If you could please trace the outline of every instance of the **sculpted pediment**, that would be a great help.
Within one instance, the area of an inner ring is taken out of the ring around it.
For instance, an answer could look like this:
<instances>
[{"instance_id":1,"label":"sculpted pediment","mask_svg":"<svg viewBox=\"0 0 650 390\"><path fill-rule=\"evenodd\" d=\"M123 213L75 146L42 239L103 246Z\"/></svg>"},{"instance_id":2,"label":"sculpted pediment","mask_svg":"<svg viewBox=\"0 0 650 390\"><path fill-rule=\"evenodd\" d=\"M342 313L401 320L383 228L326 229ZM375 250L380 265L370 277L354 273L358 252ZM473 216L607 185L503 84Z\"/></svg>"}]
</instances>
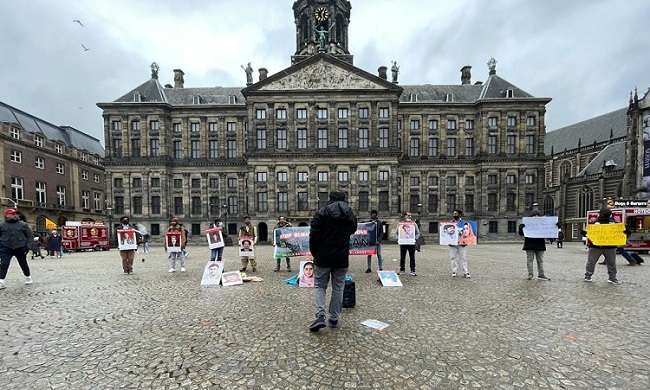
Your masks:
<instances>
[{"instance_id":1,"label":"sculpted pediment","mask_svg":"<svg viewBox=\"0 0 650 390\"><path fill-rule=\"evenodd\" d=\"M342 68L324 60L320 60L282 78L263 86L258 90L288 90L311 89L386 89L386 87L366 78Z\"/></svg>"}]
</instances>

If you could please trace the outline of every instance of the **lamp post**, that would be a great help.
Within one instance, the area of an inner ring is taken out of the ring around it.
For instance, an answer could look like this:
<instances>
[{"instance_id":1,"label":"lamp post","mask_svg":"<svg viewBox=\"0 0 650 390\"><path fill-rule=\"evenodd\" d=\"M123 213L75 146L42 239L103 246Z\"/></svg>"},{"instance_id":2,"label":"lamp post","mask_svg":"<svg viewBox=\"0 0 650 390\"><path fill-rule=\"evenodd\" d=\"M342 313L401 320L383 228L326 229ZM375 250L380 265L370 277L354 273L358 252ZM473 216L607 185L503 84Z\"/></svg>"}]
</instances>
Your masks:
<instances>
[{"instance_id":1,"label":"lamp post","mask_svg":"<svg viewBox=\"0 0 650 390\"><path fill-rule=\"evenodd\" d=\"M227 221L228 211L228 206L229 205L225 204L223 205L222 206L223 210L222 217L224 225L224 232L227 237L228 234L228 225Z\"/></svg>"},{"instance_id":2,"label":"lamp post","mask_svg":"<svg viewBox=\"0 0 650 390\"><path fill-rule=\"evenodd\" d=\"M106 208L107 217L109 222L108 230L109 240L109 249L112 245L113 241L113 226L112 222L113 218L113 210L110 206Z\"/></svg>"}]
</instances>

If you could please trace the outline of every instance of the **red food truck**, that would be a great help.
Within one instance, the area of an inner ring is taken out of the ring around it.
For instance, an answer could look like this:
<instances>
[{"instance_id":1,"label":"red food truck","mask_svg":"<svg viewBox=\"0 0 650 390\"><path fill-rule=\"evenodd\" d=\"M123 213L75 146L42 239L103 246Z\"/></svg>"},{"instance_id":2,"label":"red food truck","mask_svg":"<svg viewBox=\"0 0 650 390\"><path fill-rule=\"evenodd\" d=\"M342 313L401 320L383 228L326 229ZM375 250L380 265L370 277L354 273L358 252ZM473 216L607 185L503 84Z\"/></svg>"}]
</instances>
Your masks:
<instances>
[{"instance_id":1,"label":"red food truck","mask_svg":"<svg viewBox=\"0 0 650 390\"><path fill-rule=\"evenodd\" d=\"M109 244L109 236L108 228L101 222L83 222L67 221L65 226L62 227L62 244L65 251L71 251L92 250L97 251L110 249Z\"/></svg>"}]
</instances>

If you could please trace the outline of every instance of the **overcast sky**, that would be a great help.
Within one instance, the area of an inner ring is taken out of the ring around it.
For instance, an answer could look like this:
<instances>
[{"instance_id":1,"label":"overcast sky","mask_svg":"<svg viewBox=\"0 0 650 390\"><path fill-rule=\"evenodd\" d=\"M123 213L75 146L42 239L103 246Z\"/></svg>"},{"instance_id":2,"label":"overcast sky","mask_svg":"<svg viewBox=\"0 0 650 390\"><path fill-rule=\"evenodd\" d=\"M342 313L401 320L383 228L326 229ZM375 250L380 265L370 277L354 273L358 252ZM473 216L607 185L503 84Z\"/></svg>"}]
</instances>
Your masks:
<instances>
[{"instance_id":1,"label":"overcast sky","mask_svg":"<svg viewBox=\"0 0 650 390\"><path fill-rule=\"evenodd\" d=\"M97 138L104 144L102 113L95 103L113 101L150 78L150 64L155 61L160 67L160 82L173 84L173 68L185 71L185 87L245 86L245 73L239 66L251 62L254 69L266 66L270 75L290 66L290 57L295 51L295 27L292 8L293 0L194 0L190 2L169 0L1 0L0 8L0 101L58 125L70 125ZM547 106L546 123L549 131L627 106L630 91L637 87L641 98L650 86L650 0L398 0L351 0L352 8L349 36L349 48L356 66L376 75L377 67L396 60L400 66L400 84L460 84L460 67L472 65L472 82L486 80L488 71L486 63L493 56L497 61L497 74L536 97L549 97L554 100Z\"/></svg>"}]
</instances>

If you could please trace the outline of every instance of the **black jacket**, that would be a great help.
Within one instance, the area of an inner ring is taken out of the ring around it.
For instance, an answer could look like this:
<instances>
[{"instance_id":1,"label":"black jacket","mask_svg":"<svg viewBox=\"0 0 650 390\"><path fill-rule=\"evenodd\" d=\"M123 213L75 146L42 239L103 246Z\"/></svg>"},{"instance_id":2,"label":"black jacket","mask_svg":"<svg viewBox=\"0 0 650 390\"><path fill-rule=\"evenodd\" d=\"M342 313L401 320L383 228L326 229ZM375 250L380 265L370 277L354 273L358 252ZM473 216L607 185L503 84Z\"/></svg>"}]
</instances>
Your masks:
<instances>
[{"instance_id":1,"label":"black jacket","mask_svg":"<svg viewBox=\"0 0 650 390\"><path fill-rule=\"evenodd\" d=\"M321 267L334 268L347 268L349 265L349 252L350 236L355 233L357 226L357 219L347 203L341 200L331 200L328 204L317 212L311 220L311 228L310 232L309 245L311 253L314 258L314 264Z\"/></svg>"},{"instance_id":2,"label":"black jacket","mask_svg":"<svg viewBox=\"0 0 650 390\"><path fill-rule=\"evenodd\" d=\"M519 235L524 237L524 243L523 250L542 251L546 251L545 240L544 238L533 238L525 237L523 232L524 224L520 224L518 230Z\"/></svg>"},{"instance_id":3,"label":"black jacket","mask_svg":"<svg viewBox=\"0 0 650 390\"><path fill-rule=\"evenodd\" d=\"M24 248L26 253L30 248L33 241L33 232L25 222L18 220L6 220L0 223L0 246L4 248L15 249Z\"/></svg>"}]
</instances>

